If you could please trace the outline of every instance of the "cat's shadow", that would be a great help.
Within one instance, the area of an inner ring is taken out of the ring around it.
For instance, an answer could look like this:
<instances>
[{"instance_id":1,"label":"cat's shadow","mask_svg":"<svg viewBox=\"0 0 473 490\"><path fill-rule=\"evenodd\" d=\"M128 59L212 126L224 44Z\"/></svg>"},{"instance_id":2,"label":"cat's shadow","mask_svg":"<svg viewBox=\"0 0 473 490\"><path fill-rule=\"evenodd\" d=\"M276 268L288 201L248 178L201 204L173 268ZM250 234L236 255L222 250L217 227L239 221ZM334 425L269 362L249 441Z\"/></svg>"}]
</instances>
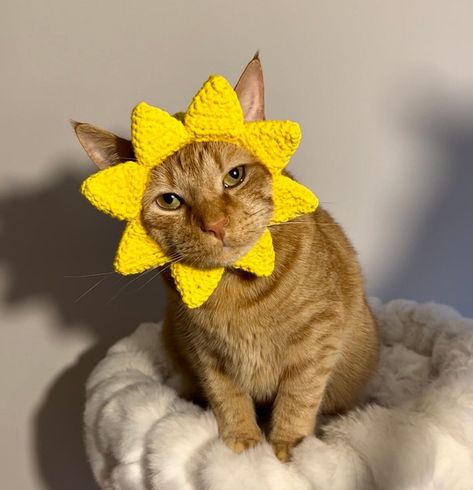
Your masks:
<instances>
[{"instance_id":1,"label":"cat's shadow","mask_svg":"<svg viewBox=\"0 0 473 490\"><path fill-rule=\"evenodd\" d=\"M82 413L84 406L84 384L93 368L113 343L133 331L141 321L158 321L163 315L165 294L160 280L149 273L139 277L125 278L112 273L112 260L123 228L122 224L96 211L79 193L80 184L85 176L69 170L50 181L46 187L27 191L16 190L0 198L0 264L6 267L8 279L4 296L1 300L3 308L20 308L32 299L39 299L41 304L51 305L58 318L55 324L62 330L86 329L95 344L77 359L71 359L71 365L64 371L59 372L38 404L33 424L37 466L46 486L53 490L80 490L96 488L85 455L82 443ZM72 162L60 161L55 168L79 168ZM103 273L108 274L89 277L67 277ZM31 348L31 343L25 342L24 350Z\"/></svg>"}]
</instances>

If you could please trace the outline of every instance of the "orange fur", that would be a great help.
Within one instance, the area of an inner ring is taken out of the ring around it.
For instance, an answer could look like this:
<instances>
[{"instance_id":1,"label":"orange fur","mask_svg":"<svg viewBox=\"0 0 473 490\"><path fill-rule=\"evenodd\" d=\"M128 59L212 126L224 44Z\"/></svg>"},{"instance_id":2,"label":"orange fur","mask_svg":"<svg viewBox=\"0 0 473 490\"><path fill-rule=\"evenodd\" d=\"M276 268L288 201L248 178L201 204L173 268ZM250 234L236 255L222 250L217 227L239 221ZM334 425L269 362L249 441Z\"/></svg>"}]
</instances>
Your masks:
<instances>
[{"instance_id":1,"label":"orange fur","mask_svg":"<svg viewBox=\"0 0 473 490\"><path fill-rule=\"evenodd\" d=\"M354 250L341 229L324 209L318 209L315 213L281 224L270 226L276 255L275 271L270 278L258 278L240 271L228 269L216 291L201 308L189 310L174 291L171 277L166 278L170 287L170 302L164 325L165 342L177 368L186 376L188 396L196 396L201 389L214 411L223 440L237 452L261 441L261 432L256 422L254 402L273 402L273 414L269 438L279 459L288 460L290 450L305 436L313 432L317 413L321 411L328 413L344 411L355 405L359 391L373 370L377 360L378 344L375 322L366 303L362 278ZM151 235L175 258L204 266L229 265L234 260L233 253L240 254L255 241L268 224L271 215L270 178L245 150L223 143L196 143L183 149L155 170L145 195L143 221ZM230 252L224 252L220 240L202 230L199 222L218 216L227 216L226 238L233 245ZM230 194L222 190L221 181L227 170L245 162L252 163L247 180ZM154 196L171 188L187 202L184 208L171 213L159 209L154 202Z\"/></svg>"}]
</instances>

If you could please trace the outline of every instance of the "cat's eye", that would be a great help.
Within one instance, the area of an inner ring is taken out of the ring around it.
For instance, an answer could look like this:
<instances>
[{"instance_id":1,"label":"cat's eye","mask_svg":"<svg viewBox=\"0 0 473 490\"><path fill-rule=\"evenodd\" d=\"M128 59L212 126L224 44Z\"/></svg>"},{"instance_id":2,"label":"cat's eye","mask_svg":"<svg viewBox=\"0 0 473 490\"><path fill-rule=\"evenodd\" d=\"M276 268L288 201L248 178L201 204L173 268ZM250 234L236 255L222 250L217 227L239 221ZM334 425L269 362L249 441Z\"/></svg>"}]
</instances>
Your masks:
<instances>
[{"instance_id":1,"label":"cat's eye","mask_svg":"<svg viewBox=\"0 0 473 490\"><path fill-rule=\"evenodd\" d=\"M241 183L244 179L245 175L245 166L239 166L230 170L225 176L223 180L223 183L226 188L234 187Z\"/></svg>"},{"instance_id":2,"label":"cat's eye","mask_svg":"<svg viewBox=\"0 0 473 490\"><path fill-rule=\"evenodd\" d=\"M166 193L158 196L156 199L157 204L163 209L168 210L176 210L182 205L183 201L180 197L175 194L171 193Z\"/></svg>"}]
</instances>

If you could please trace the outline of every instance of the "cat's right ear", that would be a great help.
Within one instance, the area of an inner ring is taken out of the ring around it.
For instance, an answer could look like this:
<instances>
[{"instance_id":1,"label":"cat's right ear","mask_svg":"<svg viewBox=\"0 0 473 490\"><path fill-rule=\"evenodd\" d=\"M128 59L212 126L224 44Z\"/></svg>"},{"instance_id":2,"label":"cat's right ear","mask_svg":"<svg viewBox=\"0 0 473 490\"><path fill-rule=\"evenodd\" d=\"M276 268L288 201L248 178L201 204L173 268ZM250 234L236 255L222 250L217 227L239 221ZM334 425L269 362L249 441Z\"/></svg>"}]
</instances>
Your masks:
<instances>
[{"instance_id":1,"label":"cat's right ear","mask_svg":"<svg viewBox=\"0 0 473 490\"><path fill-rule=\"evenodd\" d=\"M134 153L131 141L117 136L110 132L99 128L91 124L72 121L70 121L82 146L91 160L96 164L98 168L102 169L118 163L130 160L134 160Z\"/></svg>"},{"instance_id":2,"label":"cat's right ear","mask_svg":"<svg viewBox=\"0 0 473 490\"><path fill-rule=\"evenodd\" d=\"M265 119L264 108L264 84L262 67L258 51L253 58L248 64L239 79L234 89L237 95L243 110L245 121L260 121Z\"/></svg>"}]
</instances>

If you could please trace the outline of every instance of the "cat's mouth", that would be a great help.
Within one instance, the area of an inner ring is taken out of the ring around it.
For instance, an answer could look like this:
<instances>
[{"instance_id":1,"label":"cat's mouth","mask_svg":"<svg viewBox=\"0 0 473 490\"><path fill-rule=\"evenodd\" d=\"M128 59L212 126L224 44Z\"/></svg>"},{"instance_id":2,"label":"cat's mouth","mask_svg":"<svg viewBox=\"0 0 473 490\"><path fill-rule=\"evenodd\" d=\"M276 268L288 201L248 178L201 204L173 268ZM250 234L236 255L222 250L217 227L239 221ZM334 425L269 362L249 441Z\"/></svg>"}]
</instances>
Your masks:
<instances>
[{"instance_id":1,"label":"cat's mouth","mask_svg":"<svg viewBox=\"0 0 473 490\"><path fill-rule=\"evenodd\" d=\"M205 258L206 266L213 267L231 267L249 251L255 244L260 234L255 233L253 238L252 236L250 240L246 239L243 244L231 237L226 237L222 240L214 238L211 241L208 245L208 251L204 254Z\"/></svg>"},{"instance_id":2,"label":"cat's mouth","mask_svg":"<svg viewBox=\"0 0 473 490\"><path fill-rule=\"evenodd\" d=\"M214 244L209 251L206 253L203 261L204 265L215 267L230 267L242 256L246 253L245 249L250 247L240 246L227 241L220 241Z\"/></svg>"},{"instance_id":3,"label":"cat's mouth","mask_svg":"<svg viewBox=\"0 0 473 490\"><path fill-rule=\"evenodd\" d=\"M171 237L170 241L162 240L160 244L164 249L169 257L178 262L199 268L218 268L223 267L228 268L233 267L235 263L243 257L255 245L265 229L260 230L256 229L250 230L245 230L244 234L237 232L236 234L229 231L222 240L209 234L205 235L199 234L182 241L174 241Z\"/></svg>"}]
</instances>

